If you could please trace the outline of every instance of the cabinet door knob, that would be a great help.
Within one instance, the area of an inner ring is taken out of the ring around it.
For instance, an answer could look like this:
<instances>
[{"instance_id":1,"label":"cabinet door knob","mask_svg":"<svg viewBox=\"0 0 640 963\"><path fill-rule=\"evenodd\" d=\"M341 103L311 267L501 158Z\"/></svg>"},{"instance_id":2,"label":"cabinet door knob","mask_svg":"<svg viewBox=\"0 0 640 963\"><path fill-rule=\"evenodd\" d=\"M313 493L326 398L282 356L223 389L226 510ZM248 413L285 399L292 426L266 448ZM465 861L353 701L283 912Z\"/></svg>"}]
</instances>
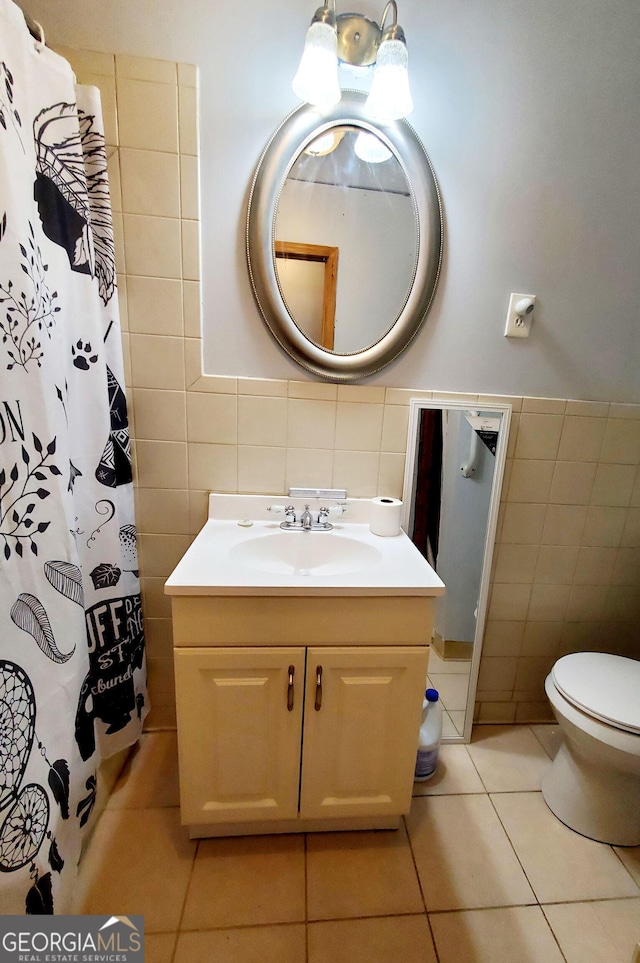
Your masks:
<instances>
[{"instance_id":1,"label":"cabinet door knob","mask_svg":"<svg viewBox=\"0 0 640 963\"><path fill-rule=\"evenodd\" d=\"M287 701L287 707L288 711L292 711L294 707L294 680L295 668L293 664L290 664L288 668L288 678Z\"/></svg>"},{"instance_id":2,"label":"cabinet door knob","mask_svg":"<svg viewBox=\"0 0 640 963\"><path fill-rule=\"evenodd\" d=\"M316 669L316 684L315 701L314 706L316 711L321 710L322 700L322 679L323 669L321 665L318 665Z\"/></svg>"}]
</instances>

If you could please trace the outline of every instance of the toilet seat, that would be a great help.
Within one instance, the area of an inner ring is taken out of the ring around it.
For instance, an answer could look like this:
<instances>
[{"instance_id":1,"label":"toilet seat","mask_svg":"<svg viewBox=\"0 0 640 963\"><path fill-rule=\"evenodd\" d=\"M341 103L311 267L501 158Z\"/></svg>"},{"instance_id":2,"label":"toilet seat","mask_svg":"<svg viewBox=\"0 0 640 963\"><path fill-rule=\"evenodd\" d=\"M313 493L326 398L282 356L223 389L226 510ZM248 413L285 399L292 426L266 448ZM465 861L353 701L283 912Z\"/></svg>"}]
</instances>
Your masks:
<instances>
[{"instance_id":1,"label":"toilet seat","mask_svg":"<svg viewBox=\"0 0 640 963\"><path fill-rule=\"evenodd\" d=\"M554 685L567 701L587 714L613 727L640 736L640 662L619 656L596 652L580 652L561 657L554 665L551 674Z\"/></svg>"}]
</instances>

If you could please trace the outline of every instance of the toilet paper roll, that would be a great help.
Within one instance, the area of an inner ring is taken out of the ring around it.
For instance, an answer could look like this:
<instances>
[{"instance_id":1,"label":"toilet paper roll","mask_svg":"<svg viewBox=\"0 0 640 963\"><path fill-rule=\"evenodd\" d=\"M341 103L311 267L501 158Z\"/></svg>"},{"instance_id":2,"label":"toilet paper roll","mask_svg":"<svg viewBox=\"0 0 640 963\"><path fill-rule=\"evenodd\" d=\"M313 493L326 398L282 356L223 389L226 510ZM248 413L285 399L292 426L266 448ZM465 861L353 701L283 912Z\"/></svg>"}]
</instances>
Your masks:
<instances>
[{"instance_id":1,"label":"toilet paper roll","mask_svg":"<svg viewBox=\"0 0 640 963\"><path fill-rule=\"evenodd\" d=\"M370 523L369 525L371 533L380 536L386 537L399 535L401 530L402 501L398 499L384 496L371 499Z\"/></svg>"}]
</instances>

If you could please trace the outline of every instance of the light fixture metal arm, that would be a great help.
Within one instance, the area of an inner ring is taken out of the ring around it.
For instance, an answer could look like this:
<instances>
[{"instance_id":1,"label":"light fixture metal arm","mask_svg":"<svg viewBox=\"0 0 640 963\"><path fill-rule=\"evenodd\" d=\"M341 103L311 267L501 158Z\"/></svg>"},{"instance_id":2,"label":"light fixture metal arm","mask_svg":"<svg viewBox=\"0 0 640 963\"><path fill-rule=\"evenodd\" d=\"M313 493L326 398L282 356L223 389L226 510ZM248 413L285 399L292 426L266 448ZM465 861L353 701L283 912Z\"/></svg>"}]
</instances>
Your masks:
<instances>
[{"instance_id":1,"label":"light fixture metal arm","mask_svg":"<svg viewBox=\"0 0 640 963\"><path fill-rule=\"evenodd\" d=\"M396 0L388 0L383 12L380 25L381 32L384 32L386 19L390 8L394 9L393 10L393 21L391 26L397 25L397 5Z\"/></svg>"},{"instance_id":2,"label":"light fixture metal arm","mask_svg":"<svg viewBox=\"0 0 640 963\"><path fill-rule=\"evenodd\" d=\"M399 40L406 45L406 38L403 28L397 22L397 5L395 0L388 0L383 12L380 29L381 33L380 43L389 40ZM385 28L385 24L388 12L391 7L393 10L393 21L389 26Z\"/></svg>"},{"instance_id":3,"label":"light fixture metal arm","mask_svg":"<svg viewBox=\"0 0 640 963\"><path fill-rule=\"evenodd\" d=\"M326 23L333 27L336 27L336 13L335 0L325 0L324 4L316 10L311 22L312 24L317 23Z\"/></svg>"}]
</instances>

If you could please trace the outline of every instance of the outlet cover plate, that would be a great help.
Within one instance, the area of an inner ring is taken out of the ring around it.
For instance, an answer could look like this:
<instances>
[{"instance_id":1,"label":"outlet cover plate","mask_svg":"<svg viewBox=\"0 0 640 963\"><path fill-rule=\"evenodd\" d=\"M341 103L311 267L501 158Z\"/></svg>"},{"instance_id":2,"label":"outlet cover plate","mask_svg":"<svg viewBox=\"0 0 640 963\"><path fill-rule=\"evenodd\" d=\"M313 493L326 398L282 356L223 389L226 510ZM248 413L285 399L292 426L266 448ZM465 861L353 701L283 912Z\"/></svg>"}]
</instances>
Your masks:
<instances>
[{"instance_id":1,"label":"outlet cover plate","mask_svg":"<svg viewBox=\"0 0 640 963\"><path fill-rule=\"evenodd\" d=\"M527 338L529 335L534 311L531 311L528 315L520 316L515 312L515 306L521 299L526 298L531 300L535 303L536 299L535 295L512 293L510 297L509 305L505 327L504 336L516 338Z\"/></svg>"}]
</instances>

